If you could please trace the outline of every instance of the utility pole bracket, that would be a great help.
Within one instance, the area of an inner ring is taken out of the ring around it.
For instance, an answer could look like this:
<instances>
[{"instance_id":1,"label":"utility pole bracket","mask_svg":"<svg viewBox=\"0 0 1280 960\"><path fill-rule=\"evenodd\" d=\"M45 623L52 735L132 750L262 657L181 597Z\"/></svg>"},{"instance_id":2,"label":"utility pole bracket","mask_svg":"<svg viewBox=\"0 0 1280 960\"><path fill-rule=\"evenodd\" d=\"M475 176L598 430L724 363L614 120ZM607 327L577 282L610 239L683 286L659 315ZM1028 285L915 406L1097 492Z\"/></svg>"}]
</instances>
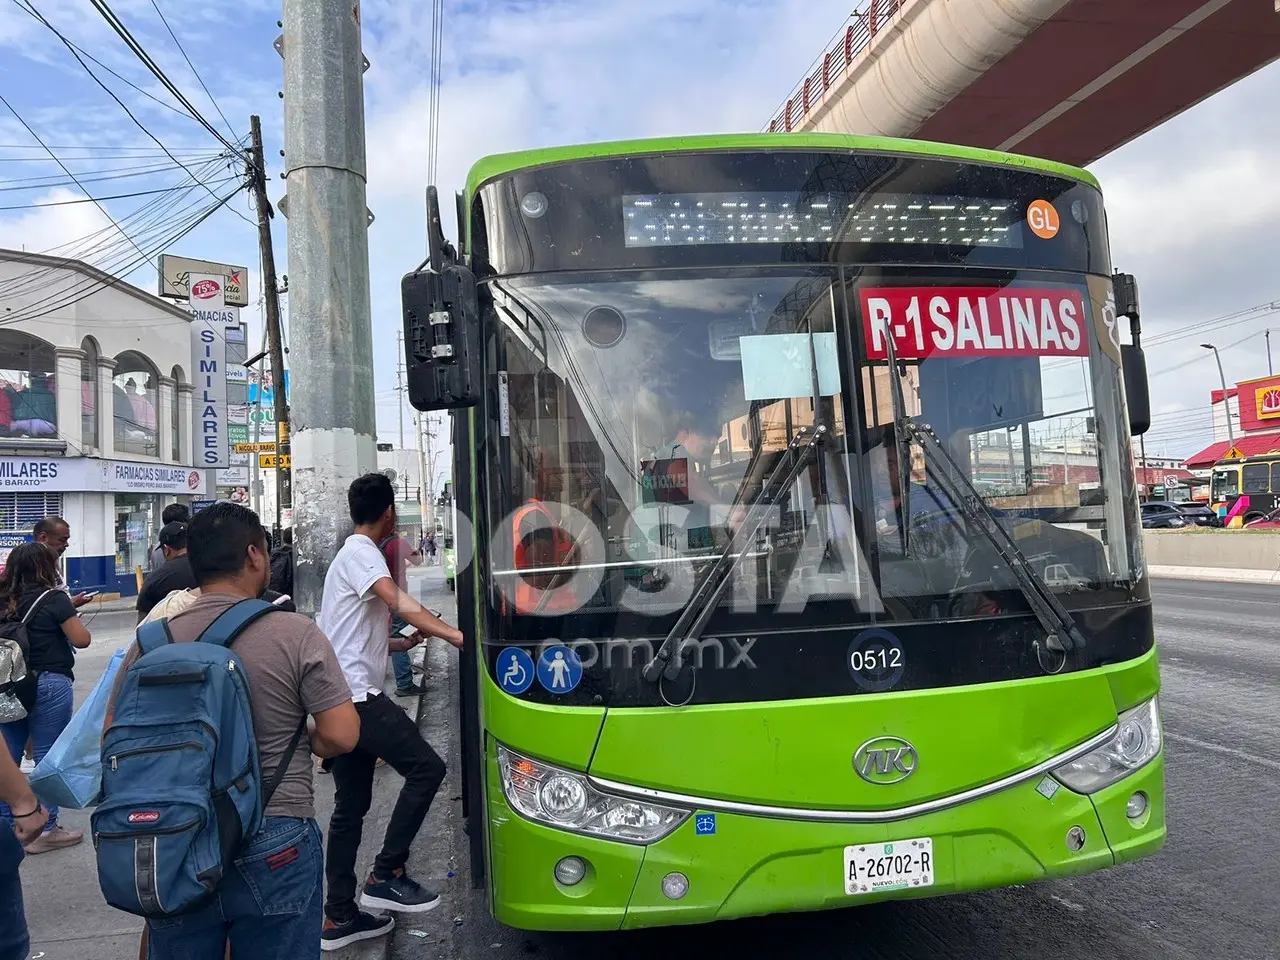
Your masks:
<instances>
[{"instance_id":1,"label":"utility pole bracket","mask_svg":"<svg viewBox=\"0 0 1280 960\"><path fill-rule=\"evenodd\" d=\"M272 46L282 59L285 57L285 44L284 35L282 34L272 42ZM371 67L371 63L367 57L362 52L361 56L362 64L362 73L367 73Z\"/></svg>"}]
</instances>

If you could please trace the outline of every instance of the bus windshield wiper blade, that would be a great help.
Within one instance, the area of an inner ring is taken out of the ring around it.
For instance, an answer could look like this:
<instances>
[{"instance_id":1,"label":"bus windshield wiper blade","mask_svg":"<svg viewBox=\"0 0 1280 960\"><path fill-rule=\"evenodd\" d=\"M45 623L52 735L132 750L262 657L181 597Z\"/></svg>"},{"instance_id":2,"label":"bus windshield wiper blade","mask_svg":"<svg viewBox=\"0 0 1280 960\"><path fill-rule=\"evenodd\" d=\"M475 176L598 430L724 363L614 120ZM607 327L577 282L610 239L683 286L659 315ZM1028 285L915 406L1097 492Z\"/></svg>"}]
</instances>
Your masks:
<instances>
[{"instance_id":1,"label":"bus windshield wiper blade","mask_svg":"<svg viewBox=\"0 0 1280 960\"><path fill-rule=\"evenodd\" d=\"M1085 647L1086 641L1072 617L1022 553L989 506L930 427L920 425L905 414L905 402L897 373L897 357L892 332L884 330L891 388L894 400L896 434L920 445L925 455L926 470L939 484L943 493L987 539L1014 576L1024 597L1046 633L1045 647L1064 656L1068 651ZM900 475L899 483L904 489L910 485L909 475ZM904 526L911 522L908 513L904 518Z\"/></svg>"},{"instance_id":2,"label":"bus windshield wiper blade","mask_svg":"<svg viewBox=\"0 0 1280 960\"><path fill-rule=\"evenodd\" d=\"M769 515L771 507L786 497L826 436L827 428L820 423L811 430L801 427L763 483L759 496L753 501L743 522L736 528L727 545L697 586L681 614L651 660L641 672L647 682L658 682L663 676L672 681L678 676L682 665L677 653L683 644L699 637L709 621L732 574L745 554L745 545L755 537Z\"/></svg>"},{"instance_id":3,"label":"bus windshield wiper blade","mask_svg":"<svg viewBox=\"0 0 1280 960\"><path fill-rule=\"evenodd\" d=\"M958 506L968 521L980 530L1013 574L1028 604L1047 634L1046 648L1060 653L1085 647L1085 639L1071 616L1018 547L985 500L964 474L931 428L908 421L901 426L909 440L919 443L926 456L926 469L952 503ZM946 469L934 467L941 460Z\"/></svg>"}]
</instances>

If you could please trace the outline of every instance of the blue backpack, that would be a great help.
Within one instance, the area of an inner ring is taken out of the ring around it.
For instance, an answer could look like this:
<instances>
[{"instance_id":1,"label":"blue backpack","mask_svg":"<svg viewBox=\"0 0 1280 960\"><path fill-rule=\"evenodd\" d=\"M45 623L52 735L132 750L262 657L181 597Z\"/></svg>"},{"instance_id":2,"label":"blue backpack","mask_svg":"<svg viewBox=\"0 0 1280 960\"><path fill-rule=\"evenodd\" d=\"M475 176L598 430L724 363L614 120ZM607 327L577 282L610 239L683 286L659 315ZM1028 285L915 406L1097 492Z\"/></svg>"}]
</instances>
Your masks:
<instances>
[{"instance_id":1,"label":"blue backpack","mask_svg":"<svg viewBox=\"0 0 1280 960\"><path fill-rule=\"evenodd\" d=\"M306 729L305 717L268 785L263 785L246 672L230 645L246 626L279 607L261 600L242 600L223 613L193 643L174 643L165 619L145 624L136 633L141 655L125 672L114 706L113 721L102 738L102 795L91 820L100 886L107 902L118 909L147 918L171 917L206 904L244 846L261 828L263 811L283 777Z\"/></svg>"}]
</instances>

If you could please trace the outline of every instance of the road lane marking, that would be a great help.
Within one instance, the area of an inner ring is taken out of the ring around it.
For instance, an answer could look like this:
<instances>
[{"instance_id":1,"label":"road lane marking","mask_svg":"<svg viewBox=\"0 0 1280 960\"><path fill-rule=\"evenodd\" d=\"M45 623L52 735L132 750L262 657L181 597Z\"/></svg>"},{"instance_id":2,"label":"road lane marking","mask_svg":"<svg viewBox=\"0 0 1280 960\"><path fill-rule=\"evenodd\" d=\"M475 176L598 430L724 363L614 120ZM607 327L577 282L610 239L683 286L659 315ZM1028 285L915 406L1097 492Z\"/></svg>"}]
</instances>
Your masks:
<instances>
[{"instance_id":1,"label":"road lane marking","mask_svg":"<svg viewBox=\"0 0 1280 960\"><path fill-rule=\"evenodd\" d=\"M1164 735L1170 741L1183 743L1206 751L1228 756L1261 766L1275 771L1280 772L1280 761L1258 756L1241 750L1184 735L1170 733L1166 731Z\"/></svg>"}]
</instances>

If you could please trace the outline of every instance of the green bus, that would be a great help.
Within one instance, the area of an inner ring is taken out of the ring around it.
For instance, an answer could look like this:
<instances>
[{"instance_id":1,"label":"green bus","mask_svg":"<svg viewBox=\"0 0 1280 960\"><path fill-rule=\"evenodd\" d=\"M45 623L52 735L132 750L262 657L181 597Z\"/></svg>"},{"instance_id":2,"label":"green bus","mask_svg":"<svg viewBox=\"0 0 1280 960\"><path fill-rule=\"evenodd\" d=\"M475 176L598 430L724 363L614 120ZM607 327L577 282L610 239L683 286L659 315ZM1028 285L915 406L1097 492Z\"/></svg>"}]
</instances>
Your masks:
<instances>
[{"instance_id":1,"label":"green bus","mask_svg":"<svg viewBox=\"0 0 1280 960\"><path fill-rule=\"evenodd\" d=\"M1167 834L1158 669L1130 439L1150 424L1135 280L1112 271L1101 190L1089 172L1055 163L940 144L830 134L701 136L537 150L480 160L457 199L458 244L445 241L435 189L428 188L429 259L401 281L410 392L418 410L452 409L459 621L468 641L459 663L464 792L473 883L484 887L499 922L531 931L632 929L948 894L1093 872L1158 851Z\"/></svg>"}]
</instances>

